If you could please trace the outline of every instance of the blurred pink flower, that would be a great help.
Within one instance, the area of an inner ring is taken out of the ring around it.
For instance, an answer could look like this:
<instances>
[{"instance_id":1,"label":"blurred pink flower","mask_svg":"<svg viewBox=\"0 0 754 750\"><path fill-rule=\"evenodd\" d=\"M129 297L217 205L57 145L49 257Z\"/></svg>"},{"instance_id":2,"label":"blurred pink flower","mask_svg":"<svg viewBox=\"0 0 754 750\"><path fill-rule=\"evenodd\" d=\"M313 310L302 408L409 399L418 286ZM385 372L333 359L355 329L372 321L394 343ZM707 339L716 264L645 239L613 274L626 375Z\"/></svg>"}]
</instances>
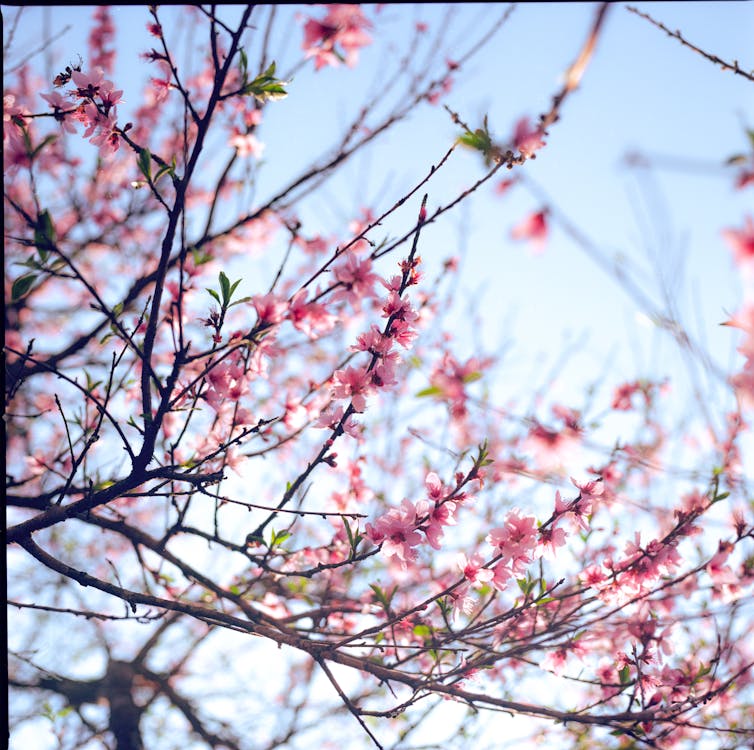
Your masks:
<instances>
[{"instance_id":1,"label":"blurred pink flower","mask_svg":"<svg viewBox=\"0 0 754 750\"><path fill-rule=\"evenodd\" d=\"M536 254L541 254L544 250L548 235L549 229L547 219L547 211L543 210L531 214L511 230L511 237L515 240L525 240L531 243L532 251Z\"/></svg>"},{"instance_id":2,"label":"blurred pink flower","mask_svg":"<svg viewBox=\"0 0 754 750\"><path fill-rule=\"evenodd\" d=\"M750 215L745 220L744 228L739 230L733 229L727 229L722 232L724 238L733 250L734 261L743 268L754 264L754 220Z\"/></svg>"},{"instance_id":3,"label":"blurred pink flower","mask_svg":"<svg viewBox=\"0 0 754 750\"><path fill-rule=\"evenodd\" d=\"M545 142L543 139L544 133L540 127L532 128L528 118L524 117L519 120L516 125L514 130L513 141L514 148L527 158L531 158L537 150L545 146Z\"/></svg>"}]
</instances>

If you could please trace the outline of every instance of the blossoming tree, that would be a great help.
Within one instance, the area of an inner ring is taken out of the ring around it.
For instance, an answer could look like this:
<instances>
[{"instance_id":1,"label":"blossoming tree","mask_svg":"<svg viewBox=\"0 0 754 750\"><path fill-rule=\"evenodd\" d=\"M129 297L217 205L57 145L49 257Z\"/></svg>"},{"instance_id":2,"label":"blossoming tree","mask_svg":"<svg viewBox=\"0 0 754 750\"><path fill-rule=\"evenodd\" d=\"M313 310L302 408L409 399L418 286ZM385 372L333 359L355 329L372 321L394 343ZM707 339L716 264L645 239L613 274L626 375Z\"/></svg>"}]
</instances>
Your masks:
<instances>
[{"instance_id":1,"label":"blossoming tree","mask_svg":"<svg viewBox=\"0 0 754 750\"><path fill-rule=\"evenodd\" d=\"M453 315L458 258L426 263L428 234L485 191L505 203L511 190L526 189L529 162L546 154L595 55L610 8L596 4L549 103L536 118L517 111L508 139L451 105L454 82L479 51L511 23L511 8L491 6L478 36L443 57L443 23L412 22L409 50L332 143L286 181L278 176L264 128L319 117L320 75L346 76L380 40L383 6L302 7L281 37L278 6L194 6L177 9L141 8L151 40L142 50L154 72L141 94L115 78L114 14L106 7L95 9L87 53L43 76L38 58L15 51L10 21L4 101L5 330L11 745L70 748L493 747L489 727L510 726L557 747L745 747L754 742L751 618L754 525L744 462L754 390L754 297L728 313L743 359L724 372L667 307L657 309L625 268L610 265L550 201L510 223L511 238L544 252L554 226L566 231L675 340L691 374L704 374L697 419L680 435L665 404L670 383L649 377L604 384L584 407L536 396L534 407L512 403L493 386L502 368L494 355L461 347ZM431 164L413 165L412 184L342 220L337 235L324 235L310 202L339 173L424 106L457 134ZM748 288L754 283L754 231L750 215L736 227L718 227ZM467 153L479 153L475 178L441 202L432 196L438 179ZM754 76L671 33L667 54L702 54L749 86ZM737 190L752 188L751 154L731 159ZM317 98L296 109L298 72L310 71ZM416 50L435 32L423 64ZM297 60L282 49L295 34Z\"/></svg>"}]
</instances>

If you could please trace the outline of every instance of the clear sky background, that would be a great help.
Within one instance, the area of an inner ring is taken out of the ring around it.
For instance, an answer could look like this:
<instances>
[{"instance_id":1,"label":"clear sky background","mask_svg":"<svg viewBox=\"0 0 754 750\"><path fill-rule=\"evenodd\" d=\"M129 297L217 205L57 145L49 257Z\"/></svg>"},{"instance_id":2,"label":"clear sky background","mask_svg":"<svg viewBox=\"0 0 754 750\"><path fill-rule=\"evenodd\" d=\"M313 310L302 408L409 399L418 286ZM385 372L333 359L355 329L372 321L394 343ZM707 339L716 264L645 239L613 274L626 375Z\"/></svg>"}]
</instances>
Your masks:
<instances>
[{"instance_id":1,"label":"clear sky background","mask_svg":"<svg viewBox=\"0 0 754 750\"><path fill-rule=\"evenodd\" d=\"M724 369L736 365L738 334L718 325L739 307L743 290L720 230L743 225L743 216L752 213L752 190L734 191L734 171L722 166L730 155L747 151L746 127L754 129L754 86L744 78L718 68L616 3L611 7L599 45L578 91L564 104L561 121L551 128L547 146L522 172L546 192L559 210L609 258L622 255L639 271L640 288L660 303L658 272L665 275L669 295L692 336L704 343ZM500 198L491 184L448 218L422 232L421 254L430 273L452 254L462 257L462 274L455 300L461 313L471 308L483 321L477 326L472 315L457 314L456 339L468 342L468 355L480 344L494 354L510 343L499 387L502 400L525 398L545 377L571 340L578 343L554 389L577 408L585 386L602 377L610 384L649 374L680 378L679 398L687 398L685 375L670 338L640 316L644 311L555 224L543 256L534 256L525 244L510 241L510 229L542 202L522 185ZM257 136L267 144L258 188L261 200L334 141L370 92L376 91L420 20L429 24L430 34L445 21L448 5L384 5L378 14L367 5L376 44L363 50L355 70L303 68L296 73L286 100L268 108ZM487 114L492 134L505 141L518 117L545 112L565 70L579 51L597 6L584 3L521 4L492 42L459 73L445 102L475 128ZM308 232L347 238L347 225L366 205L382 212L438 162L459 132L442 107L424 105L366 155L349 164L301 209ZM754 68L754 2L675 2L636 4L694 44L748 70ZM48 34L70 27L46 51L56 73L85 52L92 7L25 7L16 33L15 50L33 51ZM113 80L125 92L118 118L125 123L139 102L142 80L153 72L138 56L153 44L143 27L150 18L144 6L113 6L119 56ZM471 152L457 154L429 185L429 211L445 204L484 173L481 159ZM443 56L456 58L504 4L455 4ZM280 7L280 14L291 18L294 27L278 24L279 71L284 74L299 58L302 33L296 12L320 16L324 10L310 6ZM658 160L652 175L626 168L625 156L634 151ZM396 233L416 220L417 200L384 227ZM2 6L6 33L19 8ZM182 34L178 11L167 6L162 11ZM18 52L6 60L6 66L18 61Z\"/></svg>"}]
</instances>

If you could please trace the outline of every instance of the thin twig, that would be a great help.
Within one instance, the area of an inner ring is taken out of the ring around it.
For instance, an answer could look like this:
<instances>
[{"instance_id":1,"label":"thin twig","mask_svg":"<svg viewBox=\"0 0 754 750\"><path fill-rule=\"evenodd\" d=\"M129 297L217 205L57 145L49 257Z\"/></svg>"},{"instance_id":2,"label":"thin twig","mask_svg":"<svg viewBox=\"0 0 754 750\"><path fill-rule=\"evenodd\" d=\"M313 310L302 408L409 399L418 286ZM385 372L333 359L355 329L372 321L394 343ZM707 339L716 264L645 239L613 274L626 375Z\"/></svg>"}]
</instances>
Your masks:
<instances>
[{"instance_id":1,"label":"thin twig","mask_svg":"<svg viewBox=\"0 0 754 750\"><path fill-rule=\"evenodd\" d=\"M656 27L662 30L669 36L678 40L682 45L687 47L715 64L720 65L723 69L731 71L746 78L751 81L754 81L754 71L748 72L740 68L738 61L734 59L733 63L728 63L717 56L707 52L696 46L685 39L678 30L672 31L660 22L656 20L648 14L640 11L636 7L630 6L625 6L628 11L648 21Z\"/></svg>"}]
</instances>

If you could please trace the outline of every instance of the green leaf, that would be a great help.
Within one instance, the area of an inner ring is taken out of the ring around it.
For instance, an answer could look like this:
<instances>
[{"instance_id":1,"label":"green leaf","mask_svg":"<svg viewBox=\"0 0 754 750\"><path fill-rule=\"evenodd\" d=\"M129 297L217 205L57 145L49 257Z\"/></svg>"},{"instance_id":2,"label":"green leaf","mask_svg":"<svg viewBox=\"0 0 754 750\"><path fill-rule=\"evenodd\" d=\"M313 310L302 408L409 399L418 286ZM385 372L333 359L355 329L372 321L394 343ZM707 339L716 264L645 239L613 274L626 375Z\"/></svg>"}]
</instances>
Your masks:
<instances>
[{"instance_id":1,"label":"green leaf","mask_svg":"<svg viewBox=\"0 0 754 750\"><path fill-rule=\"evenodd\" d=\"M248 76L248 57L243 49L239 49L240 62L239 65L241 73L241 78L244 83L246 83Z\"/></svg>"},{"instance_id":2,"label":"green leaf","mask_svg":"<svg viewBox=\"0 0 754 750\"><path fill-rule=\"evenodd\" d=\"M148 148L143 148L139 154L138 161L138 165L140 170L147 180L151 180L151 154Z\"/></svg>"},{"instance_id":3,"label":"green leaf","mask_svg":"<svg viewBox=\"0 0 754 750\"><path fill-rule=\"evenodd\" d=\"M243 94L254 96L257 100L262 102L278 100L287 96L287 92L285 88L289 83L289 81L282 81L274 78L276 65L273 61L268 68L261 74L243 87Z\"/></svg>"},{"instance_id":4,"label":"green leaf","mask_svg":"<svg viewBox=\"0 0 754 750\"><path fill-rule=\"evenodd\" d=\"M492 141L488 131L486 129L476 129L473 133L469 132L462 135L458 138L458 143L472 149L480 151L485 155L491 151L492 147Z\"/></svg>"},{"instance_id":5,"label":"green leaf","mask_svg":"<svg viewBox=\"0 0 754 750\"><path fill-rule=\"evenodd\" d=\"M626 685L630 683L630 670L628 664L619 671L619 678L621 685Z\"/></svg>"},{"instance_id":6,"label":"green leaf","mask_svg":"<svg viewBox=\"0 0 754 750\"><path fill-rule=\"evenodd\" d=\"M470 383L478 380L483 377L481 372L477 372L475 371L464 375L462 379L464 383Z\"/></svg>"},{"instance_id":7,"label":"green leaf","mask_svg":"<svg viewBox=\"0 0 754 750\"><path fill-rule=\"evenodd\" d=\"M171 177L175 175L174 174L175 165L169 165L165 164L160 167L153 180L154 183L157 183L162 176L169 173Z\"/></svg>"},{"instance_id":8,"label":"green leaf","mask_svg":"<svg viewBox=\"0 0 754 750\"><path fill-rule=\"evenodd\" d=\"M201 250L195 247L190 247L189 250L191 252L194 263L197 266L203 265L213 260L213 256L209 253Z\"/></svg>"},{"instance_id":9,"label":"green leaf","mask_svg":"<svg viewBox=\"0 0 754 750\"><path fill-rule=\"evenodd\" d=\"M396 585L388 596L380 587L375 584L370 584L370 587L373 591L377 599L386 611L387 613L389 610L391 601L396 592L398 587Z\"/></svg>"},{"instance_id":10,"label":"green leaf","mask_svg":"<svg viewBox=\"0 0 754 750\"><path fill-rule=\"evenodd\" d=\"M219 279L220 287L222 292L223 302L225 305L229 301L230 295L230 283L228 278L224 272L220 271L219 275Z\"/></svg>"},{"instance_id":11,"label":"green leaf","mask_svg":"<svg viewBox=\"0 0 754 750\"><path fill-rule=\"evenodd\" d=\"M432 632L429 626L422 624L416 624L413 629L413 633L417 636L425 639L431 637Z\"/></svg>"},{"instance_id":12,"label":"green leaf","mask_svg":"<svg viewBox=\"0 0 754 750\"><path fill-rule=\"evenodd\" d=\"M34 244L38 250L40 258L43 263L47 260L50 248L56 240L56 235L55 228L48 210L44 210L38 214L38 216L34 231Z\"/></svg>"},{"instance_id":13,"label":"green leaf","mask_svg":"<svg viewBox=\"0 0 754 750\"><path fill-rule=\"evenodd\" d=\"M251 302L252 298L248 296L231 302L228 306L228 308L242 304L246 303Z\"/></svg>"},{"instance_id":14,"label":"green leaf","mask_svg":"<svg viewBox=\"0 0 754 750\"><path fill-rule=\"evenodd\" d=\"M279 545L286 540L291 537L291 533L289 531L285 530L277 532L273 529L271 531L271 540L269 546L271 548Z\"/></svg>"},{"instance_id":15,"label":"green leaf","mask_svg":"<svg viewBox=\"0 0 754 750\"><path fill-rule=\"evenodd\" d=\"M430 386L423 389L416 393L415 396L419 398L438 395L442 394L442 390L436 386Z\"/></svg>"},{"instance_id":16,"label":"green leaf","mask_svg":"<svg viewBox=\"0 0 754 750\"><path fill-rule=\"evenodd\" d=\"M752 149L754 149L754 129L747 129L746 132Z\"/></svg>"},{"instance_id":17,"label":"green leaf","mask_svg":"<svg viewBox=\"0 0 754 750\"><path fill-rule=\"evenodd\" d=\"M37 274L25 274L20 277L12 284L11 297L12 302L16 302L28 294L37 278Z\"/></svg>"},{"instance_id":18,"label":"green leaf","mask_svg":"<svg viewBox=\"0 0 754 750\"><path fill-rule=\"evenodd\" d=\"M215 290L207 288L206 291L220 304L222 304L219 296Z\"/></svg>"},{"instance_id":19,"label":"green leaf","mask_svg":"<svg viewBox=\"0 0 754 750\"><path fill-rule=\"evenodd\" d=\"M356 550L359 544L362 540L363 536L358 533L358 522L356 533L353 532L347 519L344 516L343 520L346 531L348 538L352 556L356 554Z\"/></svg>"}]
</instances>

